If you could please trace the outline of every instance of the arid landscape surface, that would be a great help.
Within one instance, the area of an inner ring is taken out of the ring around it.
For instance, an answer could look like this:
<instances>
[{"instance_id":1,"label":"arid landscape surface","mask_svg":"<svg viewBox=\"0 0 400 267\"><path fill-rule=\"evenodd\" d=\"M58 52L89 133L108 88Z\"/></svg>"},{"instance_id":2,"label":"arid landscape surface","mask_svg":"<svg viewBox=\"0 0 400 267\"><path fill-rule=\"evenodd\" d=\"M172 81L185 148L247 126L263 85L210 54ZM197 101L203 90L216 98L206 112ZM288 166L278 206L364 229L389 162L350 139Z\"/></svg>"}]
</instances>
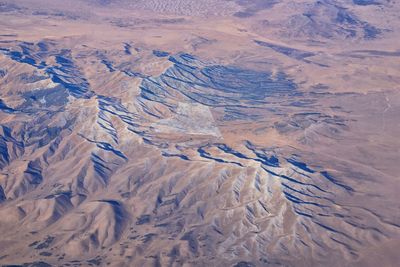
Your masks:
<instances>
[{"instance_id":1,"label":"arid landscape surface","mask_svg":"<svg viewBox=\"0 0 400 267\"><path fill-rule=\"evenodd\" d=\"M400 226L400 2L392 0L79 0L0 0L0 265L32 267L67 266L222 266L246 267L267 266L400 266Z\"/></svg>"}]
</instances>

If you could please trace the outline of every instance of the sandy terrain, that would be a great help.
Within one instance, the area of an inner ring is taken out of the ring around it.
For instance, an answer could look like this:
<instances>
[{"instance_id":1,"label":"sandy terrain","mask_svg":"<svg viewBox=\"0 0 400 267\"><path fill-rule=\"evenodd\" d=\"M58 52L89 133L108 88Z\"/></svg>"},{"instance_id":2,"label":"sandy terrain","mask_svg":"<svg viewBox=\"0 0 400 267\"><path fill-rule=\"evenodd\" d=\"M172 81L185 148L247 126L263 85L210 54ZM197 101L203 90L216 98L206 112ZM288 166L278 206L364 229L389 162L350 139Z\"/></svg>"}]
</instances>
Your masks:
<instances>
[{"instance_id":1,"label":"sandy terrain","mask_svg":"<svg viewBox=\"0 0 400 267\"><path fill-rule=\"evenodd\" d=\"M7 266L303 266L398 266L400 256L397 252L400 242L400 177L400 3L387 0L284 0L203 0L199 1L57 0L2 0L0 4L0 265Z\"/></svg>"}]
</instances>

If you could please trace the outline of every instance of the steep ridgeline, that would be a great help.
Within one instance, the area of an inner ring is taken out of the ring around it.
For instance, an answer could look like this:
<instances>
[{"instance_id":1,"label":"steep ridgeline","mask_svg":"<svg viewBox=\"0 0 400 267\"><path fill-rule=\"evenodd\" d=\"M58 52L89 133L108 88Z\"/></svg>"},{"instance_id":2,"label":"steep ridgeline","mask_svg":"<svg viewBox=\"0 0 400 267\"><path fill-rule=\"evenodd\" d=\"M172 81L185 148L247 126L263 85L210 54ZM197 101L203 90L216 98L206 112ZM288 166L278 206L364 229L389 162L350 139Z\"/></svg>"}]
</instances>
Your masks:
<instances>
[{"instance_id":1,"label":"steep ridgeline","mask_svg":"<svg viewBox=\"0 0 400 267\"><path fill-rule=\"evenodd\" d=\"M2 64L0 115L1 122L0 141L0 233L2 237L0 261L10 265L27 263L60 266L110 265L115 266L179 266L183 264L220 266L227 263L233 266L323 265L334 260L341 264L358 260L366 249L400 233L400 223L382 215L376 207L384 204L379 197L372 208L359 201L366 193L358 189L358 185L372 182L346 179L348 173L340 159L334 159L325 167L322 154L317 162L310 161L316 155L304 148L314 142L312 135L328 140L345 132L348 126L339 108L338 114L327 114L319 102L337 99L342 95L305 93L285 72L257 71L239 66L215 65L188 54L152 53L170 65L158 75L128 72L123 66L131 48L125 45L119 60L109 60L105 55L90 62L103 70L98 76L109 75L123 83L138 84L128 97L116 89L106 96L86 75L87 70L82 58L91 57L82 52L78 58L76 51L58 48L50 42L25 43L3 48L0 60ZM299 146L286 145L262 146L263 135L249 134L256 131L240 128L241 123L253 127L271 127L283 136L293 135ZM238 138L226 137L234 130Z\"/></svg>"}]
</instances>

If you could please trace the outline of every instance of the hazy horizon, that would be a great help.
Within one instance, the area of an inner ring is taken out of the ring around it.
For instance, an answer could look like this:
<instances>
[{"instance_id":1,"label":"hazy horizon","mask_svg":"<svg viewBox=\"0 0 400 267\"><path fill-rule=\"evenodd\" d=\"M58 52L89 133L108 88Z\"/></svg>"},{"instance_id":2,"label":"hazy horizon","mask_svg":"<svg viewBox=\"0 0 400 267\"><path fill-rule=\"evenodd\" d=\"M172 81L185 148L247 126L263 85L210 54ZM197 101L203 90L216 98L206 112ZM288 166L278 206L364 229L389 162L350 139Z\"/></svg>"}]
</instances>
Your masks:
<instances>
[{"instance_id":1,"label":"hazy horizon","mask_svg":"<svg viewBox=\"0 0 400 267\"><path fill-rule=\"evenodd\" d=\"M0 266L48 267L53 266L221 266L246 267L271 266L399 266L400 258L397 248L400 244L400 79L400 2L388 0L114 0L1 0L0 6Z\"/></svg>"}]
</instances>

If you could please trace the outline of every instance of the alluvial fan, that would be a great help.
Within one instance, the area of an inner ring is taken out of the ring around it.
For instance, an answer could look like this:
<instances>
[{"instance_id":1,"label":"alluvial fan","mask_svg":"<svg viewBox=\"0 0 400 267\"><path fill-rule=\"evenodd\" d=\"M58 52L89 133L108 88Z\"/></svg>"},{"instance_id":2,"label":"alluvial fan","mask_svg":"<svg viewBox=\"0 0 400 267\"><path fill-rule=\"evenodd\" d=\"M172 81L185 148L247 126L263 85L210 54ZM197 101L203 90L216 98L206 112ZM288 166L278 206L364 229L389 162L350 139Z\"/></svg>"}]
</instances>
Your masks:
<instances>
[{"instance_id":1,"label":"alluvial fan","mask_svg":"<svg viewBox=\"0 0 400 267\"><path fill-rule=\"evenodd\" d=\"M399 162L400 158L400 92L399 51L400 29L396 19L400 5L390 1L215 1L82 1L0 1L0 266L378 266L397 266L400 259L396 249L400 244Z\"/></svg>"}]
</instances>

